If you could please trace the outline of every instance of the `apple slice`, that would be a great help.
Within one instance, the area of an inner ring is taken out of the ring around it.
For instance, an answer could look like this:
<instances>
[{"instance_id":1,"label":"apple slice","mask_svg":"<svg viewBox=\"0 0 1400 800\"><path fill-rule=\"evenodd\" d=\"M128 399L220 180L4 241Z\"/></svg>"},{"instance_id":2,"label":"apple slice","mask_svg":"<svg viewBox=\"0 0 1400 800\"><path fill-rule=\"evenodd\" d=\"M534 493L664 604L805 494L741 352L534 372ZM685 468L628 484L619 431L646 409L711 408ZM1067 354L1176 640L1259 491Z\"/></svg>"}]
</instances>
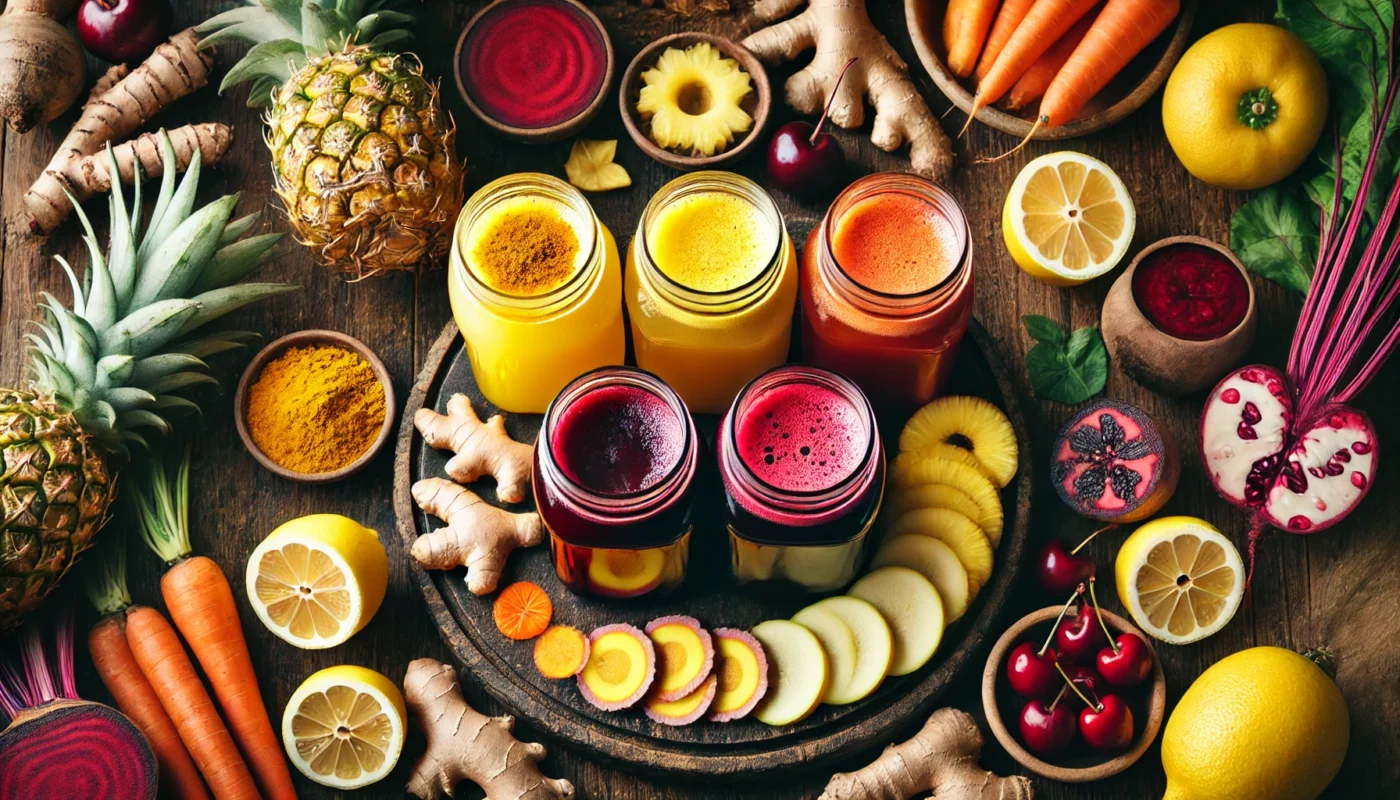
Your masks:
<instances>
[{"instance_id":1,"label":"apple slice","mask_svg":"<svg viewBox=\"0 0 1400 800\"><path fill-rule=\"evenodd\" d=\"M829 691L825 702L832 704L851 703L870 695L879 687L888 672L894 653L893 635L885 618L871 603L854 597L838 596L825 599L800 612L793 620L802 623L807 613L818 611L828 613L841 619L855 636L856 659L852 677L845 691L838 694Z\"/></svg>"},{"instance_id":2,"label":"apple slice","mask_svg":"<svg viewBox=\"0 0 1400 800\"><path fill-rule=\"evenodd\" d=\"M923 575L935 585L950 623L961 617L968 607L971 598L968 573L951 548L944 541L929 536L906 534L886 541L873 558L870 568L875 569L887 566L899 566L911 568Z\"/></svg>"},{"instance_id":3,"label":"apple slice","mask_svg":"<svg viewBox=\"0 0 1400 800\"><path fill-rule=\"evenodd\" d=\"M791 620L806 627L819 639L828 657L829 678L827 690L821 701L830 704L843 704L853 701L848 698L858 659L857 643L851 628L839 617L827 611L812 607L799 611Z\"/></svg>"},{"instance_id":4,"label":"apple slice","mask_svg":"<svg viewBox=\"0 0 1400 800\"><path fill-rule=\"evenodd\" d=\"M943 508L924 508L908 511L896 520L886 534L886 540L909 534L916 534L933 537L942 541L951 548L967 572L969 584L969 595L974 597L991 576L994 560L994 552L991 544L984 532L975 522L963 514Z\"/></svg>"},{"instance_id":5,"label":"apple slice","mask_svg":"<svg viewBox=\"0 0 1400 800\"><path fill-rule=\"evenodd\" d=\"M871 572L856 582L849 591L850 596L866 600L884 616L893 633L894 655L888 671L889 676L905 675L918 670L930 660L940 644L945 624L944 608L935 586L920 573L905 567L889 566Z\"/></svg>"},{"instance_id":6,"label":"apple slice","mask_svg":"<svg viewBox=\"0 0 1400 800\"><path fill-rule=\"evenodd\" d=\"M753 714L758 720L773 726L789 725L804 719L816 709L826 692L829 676L827 655L817 637L805 626L786 620L768 620L753 628L750 632L763 646L771 666L771 683L766 697Z\"/></svg>"}]
</instances>

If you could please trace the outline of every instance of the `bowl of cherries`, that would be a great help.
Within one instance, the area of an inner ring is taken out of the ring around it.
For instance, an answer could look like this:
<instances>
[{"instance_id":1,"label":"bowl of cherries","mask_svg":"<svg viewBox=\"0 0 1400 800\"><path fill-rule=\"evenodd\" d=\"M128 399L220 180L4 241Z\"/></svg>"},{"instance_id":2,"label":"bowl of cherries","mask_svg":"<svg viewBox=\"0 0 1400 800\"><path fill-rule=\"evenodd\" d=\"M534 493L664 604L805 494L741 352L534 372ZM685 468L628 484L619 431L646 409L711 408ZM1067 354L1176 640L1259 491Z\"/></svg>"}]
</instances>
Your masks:
<instances>
[{"instance_id":1,"label":"bowl of cherries","mask_svg":"<svg viewBox=\"0 0 1400 800\"><path fill-rule=\"evenodd\" d=\"M983 676L983 702L988 724L1001 745L1023 766L1042 777L1063 782L1089 782L1117 774L1136 762L1155 740L1164 720L1166 702L1165 679L1158 659L1146 635L1124 618L1098 608L1092 578L1078 586L1064 606L1043 608L1020 619L1002 635L990 653Z\"/></svg>"}]
</instances>

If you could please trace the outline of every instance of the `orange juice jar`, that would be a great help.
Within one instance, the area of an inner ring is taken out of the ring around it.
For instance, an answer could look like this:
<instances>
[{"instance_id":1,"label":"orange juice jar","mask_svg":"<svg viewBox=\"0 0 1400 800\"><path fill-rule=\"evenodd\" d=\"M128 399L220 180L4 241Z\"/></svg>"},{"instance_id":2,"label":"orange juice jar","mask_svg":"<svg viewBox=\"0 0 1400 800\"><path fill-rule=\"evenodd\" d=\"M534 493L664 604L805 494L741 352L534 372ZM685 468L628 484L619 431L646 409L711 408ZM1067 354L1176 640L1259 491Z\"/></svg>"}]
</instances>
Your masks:
<instances>
[{"instance_id":1,"label":"orange juice jar","mask_svg":"<svg viewBox=\"0 0 1400 800\"><path fill-rule=\"evenodd\" d=\"M458 220L450 260L448 289L454 318L463 336L475 378L486 400L502 409L519 413L543 413L556 394L575 377L594 368L624 363L625 341L621 301L621 267L615 240L577 189L555 177L535 173L509 175L485 185L468 200Z\"/></svg>"},{"instance_id":2,"label":"orange juice jar","mask_svg":"<svg viewBox=\"0 0 1400 800\"><path fill-rule=\"evenodd\" d=\"M733 173L703 170L671 181L654 196L644 212L628 252L625 288L637 365L660 376L679 393L693 413L723 413L743 385L767 369L787 361L798 283L796 251L773 199L753 181Z\"/></svg>"}]
</instances>

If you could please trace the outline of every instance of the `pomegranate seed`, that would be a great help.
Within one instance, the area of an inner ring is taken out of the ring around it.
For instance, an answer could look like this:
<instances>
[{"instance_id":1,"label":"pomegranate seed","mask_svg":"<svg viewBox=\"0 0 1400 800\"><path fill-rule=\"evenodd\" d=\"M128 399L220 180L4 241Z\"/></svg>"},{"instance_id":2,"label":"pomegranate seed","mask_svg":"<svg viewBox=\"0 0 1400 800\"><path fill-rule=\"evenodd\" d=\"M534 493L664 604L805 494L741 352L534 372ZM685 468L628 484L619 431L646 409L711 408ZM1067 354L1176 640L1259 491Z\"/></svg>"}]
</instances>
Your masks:
<instances>
[{"instance_id":1,"label":"pomegranate seed","mask_svg":"<svg viewBox=\"0 0 1400 800\"><path fill-rule=\"evenodd\" d=\"M1340 429L1345 426L1345 420L1340 414L1333 414L1329 420L1329 425L1334 429Z\"/></svg>"},{"instance_id":2,"label":"pomegranate seed","mask_svg":"<svg viewBox=\"0 0 1400 800\"><path fill-rule=\"evenodd\" d=\"M1245 422L1241 422L1237 429L1237 434L1241 439L1248 440L1256 440L1258 437L1257 433L1254 428Z\"/></svg>"},{"instance_id":3,"label":"pomegranate seed","mask_svg":"<svg viewBox=\"0 0 1400 800\"><path fill-rule=\"evenodd\" d=\"M1343 463L1349 463L1352 454L1346 449L1344 448L1337 451L1334 455L1334 459Z\"/></svg>"},{"instance_id":4,"label":"pomegranate seed","mask_svg":"<svg viewBox=\"0 0 1400 800\"><path fill-rule=\"evenodd\" d=\"M1266 387L1270 393L1277 397L1282 397L1284 394L1284 387L1282 383L1276 380L1272 380L1267 383Z\"/></svg>"},{"instance_id":5,"label":"pomegranate seed","mask_svg":"<svg viewBox=\"0 0 1400 800\"><path fill-rule=\"evenodd\" d=\"M1312 527L1312 524L1308 518L1302 515L1296 515L1289 520L1288 524L1289 530L1306 530Z\"/></svg>"},{"instance_id":6,"label":"pomegranate seed","mask_svg":"<svg viewBox=\"0 0 1400 800\"><path fill-rule=\"evenodd\" d=\"M1243 409L1242 418L1247 424L1254 425L1261 421L1262 415L1257 406L1252 402L1246 402Z\"/></svg>"},{"instance_id":7,"label":"pomegranate seed","mask_svg":"<svg viewBox=\"0 0 1400 800\"><path fill-rule=\"evenodd\" d=\"M1358 471L1354 471L1351 475L1351 482L1356 488L1364 490L1366 488L1368 481L1367 477L1362 473Z\"/></svg>"},{"instance_id":8,"label":"pomegranate seed","mask_svg":"<svg viewBox=\"0 0 1400 800\"><path fill-rule=\"evenodd\" d=\"M1240 377L1245 380L1252 383L1259 383L1263 382L1263 377L1262 373L1255 369L1250 368L1245 370L1240 373Z\"/></svg>"},{"instance_id":9,"label":"pomegranate seed","mask_svg":"<svg viewBox=\"0 0 1400 800\"><path fill-rule=\"evenodd\" d=\"M1316 478L1320 479L1324 478L1326 474L1322 468L1318 467L1310 467L1307 471Z\"/></svg>"},{"instance_id":10,"label":"pomegranate seed","mask_svg":"<svg viewBox=\"0 0 1400 800\"><path fill-rule=\"evenodd\" d=\"M1352 445L1352 450L1359 455L1364 455L1370 453L1373 447L1367 442L1357 442Z\"/></svg>"},{"instance_id":11,"label":"pomegranate seed","mask_svg":"<svg viewBox=\"0 0 1400 800\"><path fill-rule=\"evenodd\" d=\"M1222 392L1220 399L1224 402L1230 404L1235 404L1239 402L1241 398L1240 392L1234 388L1229 388Z\"/></svg>"},{"instance_id":12,"label":"pomegranate seed","mask_svg":"<svg viewBox=\"0 0 1400 800\"><path fill-rule=\"evenodd\" d=\"M1323 511L1324 513L1327 509L1327 503L1321 498L1319 497L1314 499L1314 505L1318 511Z\"/></svg>"}]
</instances>

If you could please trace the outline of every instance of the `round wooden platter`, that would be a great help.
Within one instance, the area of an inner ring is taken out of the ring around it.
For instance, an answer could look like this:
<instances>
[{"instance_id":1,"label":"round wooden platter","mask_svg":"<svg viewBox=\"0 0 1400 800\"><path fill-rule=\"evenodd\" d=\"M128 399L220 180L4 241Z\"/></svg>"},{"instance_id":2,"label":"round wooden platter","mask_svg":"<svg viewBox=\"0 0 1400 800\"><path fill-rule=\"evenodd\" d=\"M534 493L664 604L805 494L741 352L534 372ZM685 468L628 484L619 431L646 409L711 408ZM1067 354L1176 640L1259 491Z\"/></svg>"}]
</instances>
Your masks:
<instances>
[{"instance_id":1,"label":"round wooden platter","mask_svg":"<svg viewBox=\"0 0 1400 800\"><path fill-rule=\"evenodd\" d=\"M573 680L553 681L540 676L532 663L533 642L510 642L494 628L491 596L477 597L466 591L463 570L428 572L414 565L415 577L443 637L473 680L517 715L560 743L597 758L673 778L750 779L806 769L831 770L833 760L884 745L924 719L953 680L978 666L998 632L994 627L1017 575L1027 547L1031 493L1031 459L1025 423L1004 366L985 330L974 321L962 349L948 392L984 396L1005 410L1016 431L1023 468L1003 493L1006 521L993 575L965 616L948 629L935 659L914 674L889 680L869 698L844 707L824 706L795 726L770 727L751 718L725 724L702 721L682 728L654 724L639 710L604 712L585 702ZM817 598L789 590L737 585L729 575L727 544L719 511L717 479L711 478L700 489L688 577L683 587L667 597L609 601L572 595L556 579L546 546L514 552L500 584L530 579L546 589L554 603L554 621L587 631L607 623L627 622L641 627L656 616L690 614L707 626L749 628L766 619L786 618ZM475 383L458 328L449 323L431 349L403 412L395 468L394 505L405 553L419 534L442 527L442 521L427 518L413 503L409 491L414 480L442 475L449 453L429 449L413 426L415 412L424 406L442 411L452 393L466 393L483 419L497 410L484 401ZM540 415L507 415L507 430L516 440L533 442L539 429ZM893 447L905 419L881 420L883 439ZM718 418L697 417L702 434L712 438ZM496 502L490 481L474 488L485 500Z\"/></svg>"}]
</instances>

